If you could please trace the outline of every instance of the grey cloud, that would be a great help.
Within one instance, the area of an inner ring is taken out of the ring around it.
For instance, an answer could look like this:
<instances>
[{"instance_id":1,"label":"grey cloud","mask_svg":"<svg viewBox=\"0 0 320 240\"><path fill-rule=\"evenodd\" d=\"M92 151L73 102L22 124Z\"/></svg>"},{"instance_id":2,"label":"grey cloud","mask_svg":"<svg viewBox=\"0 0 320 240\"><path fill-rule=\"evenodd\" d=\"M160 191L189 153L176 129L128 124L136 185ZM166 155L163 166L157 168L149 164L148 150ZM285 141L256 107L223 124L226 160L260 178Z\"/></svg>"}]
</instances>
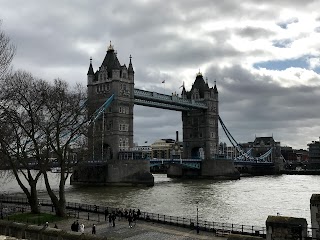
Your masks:
<instances>
[{"instance_id":1,"label":"grey cloud","mask_svg":"<svg viewBox=\"0 0 320 240\"><path fill-rule=\"evenodd\" d=\"M267 38L272 36L276 34L275 33L269 30L263 29L265 28L255 27L246 27L244 28L238 29L237 28L235 32L239 35L243 37L251 38L252 39L263 38Z\"/></svg>"},{"instance_id":2,"label":"grey cloud","mask_svg":"<svg viewBox=\"0 0 320 240\"><path fill-rule=\"evenodd\" d=\"M89 53L84 49L77 49L76 44L80 42L87 44L93 43L97 44L93 57L94 69L99 67L110 39L115 46L120 62L128 66L129 57L132 53L135 72L135 87L153 91L170 93L176 91L184 79L177 79L176 73L189 68L196 69L205 64L212 66L205 74L210 80L217 79L220 99L220 112L226 124L240 141L252 141L255 134L271 134L278 131L277 140L293 139L292 144L300 145L307 139L295 140L293 134L308 124L312 126L317 124L319 109L314 103L319 96L319 87L307 87L283 88L267 77L255 75L239 66L232 66L242 61L247 56L266 56L263 50L241 52L227 43L233 34L254 39L272 37L273 33L260 25L240 28L240 26L219 26L219 30L207 32L202 29L205 21L218 22L224 20L231 20L240 23L244 20L278 21L282 9L301 9L305 11L316 9L317 1L286 0L282 1L272 0L262 3L252 0L241 2L232 0L220 1L211 1L207 0L191 1L181 0L165 2L159 0L149 1L100 0L96 1L34 1L11 0L2 4L0 11L3 21L3 25L19 50L13 64L20 68L27 67L36 75L41 73L50 76L49 70L54 73L54 77L66 78L70 81L86 83L86 75L89 63ZM177 112L135 106L135 139L142 143L146 140L174 136L175 131L181 129L181 114ZM215 67L222 61L233 67L222 69ZM161 82L164 78L168 83L165 90ZM286 43L279 39L275 44ZM64 73L58 70L64 68Z\"/></svg>"},{"instance_id":3,"label":"grey cloud","mask_svg":"<svg viewBox=\"0 0 320 240\"><path fill-rule=\"evenodd\" d=\"M239 141L244 142L248 140L247 136L251 136L258 133L271 135L276 129L279 134L277 136L278 140L288 141L288 136L300 129L309 127L308 122L316 123L320 116L320 107L314 104L320 96L320 87L302 86L287 88L282 87L267 77L256 76L239 66L232 66L234 67L222 69L211 68L207 74L215 74L218 79L218 85L220 105L220 115L232 134L237 135ZM290 139L292 143L298 145L299 139Z\"/></svg>"},{"instance_id":4,"label":"grey cloud","mask_svg":"<svg viewBox=\"0 0 320 240\"><path fill-rule=\"evenodd\" d=\"M284 29L287 29L288 25L299 22L298 18L294 17L289 19L288 19L284 21L277 23L277 25Z\"/></svg>"}]
</instances>

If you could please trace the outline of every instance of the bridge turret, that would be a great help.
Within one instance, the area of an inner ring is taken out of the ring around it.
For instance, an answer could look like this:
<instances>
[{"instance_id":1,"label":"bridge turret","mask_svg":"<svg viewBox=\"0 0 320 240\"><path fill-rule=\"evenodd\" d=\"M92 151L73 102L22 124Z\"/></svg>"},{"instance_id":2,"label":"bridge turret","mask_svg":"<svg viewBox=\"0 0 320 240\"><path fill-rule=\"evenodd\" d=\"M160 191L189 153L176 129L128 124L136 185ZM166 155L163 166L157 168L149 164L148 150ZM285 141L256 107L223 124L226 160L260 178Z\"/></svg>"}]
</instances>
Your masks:
<instances>
[{"instance_id":1,"label":"bridge turret","mask_svg":"<svg viewBox=\"0 0 320 240\"><path fill-rule=\"evenodd\" d=\"M87 76L87 84L89 85L93 83L94 79L94 72L92 64L92 57L90 57L90 62L88 71Z\"/></svg>"},{"instance_id":2,"label":"bridge turret","mask_svg":"<svg viewBox=\"0 0 320 240\"><path fill-rule=\"evenodd\" d=\"M210 88L207 79L206 83L201 72L199 71L193 84L190 92L183 90L183 96L186 96L187 99L192 99L206 104L208 108L205 110L191 110L187 112L182 112L183 126L184 158L198 158L204 153L204 159L210 159L217 153L219 140L218 137L218 99L217 94L214 93L214 88Z\"/></svg>"},{"instance_id":3,"label":"bridge turret","mask_svg":"<svg viewBox=\"0 0 320 240\"><path fill-rule=\"evenodd\" d=\"M128 74L129 80L133 82L134 80L134 71L132 63L132 57L130 54L130 58L129 56L130 60L128 70Z\"/></svg>"},{"instance_id":4,"label":"bridge turret","mask_svg":"<svg viewBox=\"0 0 320 240\"><path fill-rule=\"evenodd\" d=\"M100 160L104 161L111 160L117 161L119 151L127 150L133 147L133 118L134 96L133 68L130 60L129 69L128 69L125 64L121 65L117 57L117 54L110 42L106 54L98 71L93 76L93 83L88 86L88 110L89 116L95 112L104 102L114 94L114 98L108 109L104 112L103 117L96 119L94 130L92 125L89 130L89 144L90 158L95 161ZM93 69L91 71L89 66L90 77L92 75Z\"/></svg>"}]
</instances>

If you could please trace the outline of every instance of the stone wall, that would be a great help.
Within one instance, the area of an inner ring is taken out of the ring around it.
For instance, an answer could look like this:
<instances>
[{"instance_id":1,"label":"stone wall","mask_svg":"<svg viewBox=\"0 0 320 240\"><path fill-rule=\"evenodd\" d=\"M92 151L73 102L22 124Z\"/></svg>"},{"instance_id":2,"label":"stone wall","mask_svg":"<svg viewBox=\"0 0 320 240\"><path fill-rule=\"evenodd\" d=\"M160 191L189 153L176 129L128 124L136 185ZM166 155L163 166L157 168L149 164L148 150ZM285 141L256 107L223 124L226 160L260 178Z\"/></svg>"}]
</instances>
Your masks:
<instances>
[{"instance_id":1,"label":"stone wall","mask_svg":"<svg viewBox=\"0 0 320 240\"><path fill-rule=\"evenodd\" d=\"M227 239L230 240L261 240L265 238L254 236L240 235L232 234L230 235L229 235Z\"/></svg>"},{"instance_id":2,"label":"stone wall","mask_svg":"<svg viewBox=\"0 0 320 240\"><path fill-rule=\"evenodd\" d=\"M312 194L310 201L311 222L312 228L312 237L316 239L320 239L320 233L319 229L320 223L320 194Z\"/></svg>"},{"instance_id":3,"label":"stone wall","mask_svg":"<svg viewBox=\"0 0 320 240\"><path fill-rule=\"evenodd\" d=\"M47 227L41 226L31 225L0 220L0 235L11 236L20 239L36 240L40 239L45 240L104 240L108 239L104 237L100 237L93 235L89 235L83 234L79 232L68 232L58 229Z\"/></svg>"},{"instance_id":4,"label":"stone wall","mask_svg":"<svg viewBox=\"0 0 320 240\"><path fill-rule=\"evenodd\" d=\"M300 239L302 240L307 238L307 223L306 219L302 218L298 218L281 216L268 216L266 223L267 233L266 239L269 240L274 240L295 239Z\"/></svg>"},{"instance_id":5,"label":"stone wall","mask_svg":"<svg viewBox=\"0 0 320 240\"><path fill-rule=\"evenodd\" d=\"M240 178L240 174L238 170L234 167L233 161L226 159L209 159L211 160L206 160L202 161L201 170L201 175L203 178L224 179L238 179Z\"/></svg>"},{"instance_id":6,"label":"stone wall","mask_svg":"<svg viewBox=\"0 0 320 240\"><path fill-rule=\"evenodd\" d=\"M98 166L82 165L75 168L70 181L72 185L139 185L154 186L154 180L153 176L150 172L150 165L148 160L120 160L115 162L102 165Z\"/></svg>"}]
</instances>

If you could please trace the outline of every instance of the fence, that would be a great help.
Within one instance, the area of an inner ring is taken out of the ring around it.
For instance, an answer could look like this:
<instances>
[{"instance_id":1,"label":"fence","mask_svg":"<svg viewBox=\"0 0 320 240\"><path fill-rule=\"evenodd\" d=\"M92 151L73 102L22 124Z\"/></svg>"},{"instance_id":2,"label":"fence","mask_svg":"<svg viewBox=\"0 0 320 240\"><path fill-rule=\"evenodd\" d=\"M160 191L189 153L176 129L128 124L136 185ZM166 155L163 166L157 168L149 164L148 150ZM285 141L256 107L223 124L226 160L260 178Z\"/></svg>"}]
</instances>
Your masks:
<instances>
[{"instance_id":1,"label":"fence","mask_svg":"<svg viewBox=\"0 0 320 240\"><path fill-rule=\"evenodd\" d=\"M224 233L224 232L247 235L252 235L266 237L266 231L265 227L225 223L210 221L197 220L190 218L179 217L153 213L145 212L142 211L139 219L149 222L155 222L165 224L174 225L187 228L195 229L199 229L203 231L211 231L216 233L220 232ZM106 221L108 213L116 212L117 213L120 208L109 207L71 202L66 202L67 215L74 218L92 220L99 222L102 221ZM25 212L30 210L29 204L27 198L19 198L12 196L0 196L1 218L7 217L14 212ZM39 203L42 212L56 212L51 201L46 199L39 199ZM3 203L14 204L17 206L9 206L10 211L4 212ZM38 219L34 219L30 222L41 224L44 224Z\"/></svg>"}]
</instances>

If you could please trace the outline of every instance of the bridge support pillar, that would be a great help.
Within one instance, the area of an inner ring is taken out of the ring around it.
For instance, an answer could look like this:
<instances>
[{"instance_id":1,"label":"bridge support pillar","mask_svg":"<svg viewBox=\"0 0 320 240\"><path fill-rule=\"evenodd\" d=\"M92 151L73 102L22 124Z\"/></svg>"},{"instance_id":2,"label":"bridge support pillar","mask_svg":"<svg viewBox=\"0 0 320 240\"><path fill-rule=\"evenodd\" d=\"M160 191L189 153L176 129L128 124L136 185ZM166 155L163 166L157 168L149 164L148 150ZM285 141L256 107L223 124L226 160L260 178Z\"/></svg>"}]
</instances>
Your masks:
<instances>
[{"instance_id":1,"label":"bridge support pillar","mask_svg":"<svg viewBox=\"0 0 320 240\"><path fill-rule=\"evenodd\" d=\"M200 169L189 168L184 166L180 164L173 163L172 165L171 163L167 171L167 176L171 178L199 178L201 175Z\"/></svg>"},{"instance_id":2,"label":"bridge support pillar","mask_svg":"<svg viewBox=\"0 0 320 240\"><path fill-rule=\"evenodd\" d=\"M307 239L307 223L306 219L302 218L298 218L281 216L268 216L266 223L267 232L266 236L266 240L296 239L300 239L302 240Z\"/></svg>"},{"instance_id":3,"label":"bridge support pillar","mask_svg":"<svg viewBox=\"0 0 320 240\"><path fill-rule=\"evenodd\" d=\"M320 194L312 194L312 196L310 200L310 208L311 216L312 234L312 238L315 239L320 239Z\"/></svg>"},{"instance_id":4,"label":"bridge support pillar","mask_svg":"<svg viewBox=\"0 0 320 240\"><path fill-rule=\"evenodd\" d=\"M150 173L149 160L121 160L96 166L92 166L85 164L76 167L71 177L70 181L71 185L113 185L118 186L123 185L125 186L132 185L154 186L154 176Z\"/></svg>"},{"instance_id":5,"label":"bridge support pillar","mask_svg":"<svg viewBox=\"0 0 320 240\"><path fill-rule=\"evenodd\" d=\"M201 164L201 174L202 178L223 179L240 179L240 175L239 171L235 168L232 160L228 159L210 159L206 160L203 160Z\"/></svg>"},{"instance_id":6,"label":"bridge support pillar","mask_svg":"<svg viewBox=\"0 0 320 240\"><path fill-rule=\"evenodd\" d=\"M168 169L167 172L167 176L171 178L181 178L183 175L183 166L179 164L170 164Z\"/></svg>"}]
</instances>

